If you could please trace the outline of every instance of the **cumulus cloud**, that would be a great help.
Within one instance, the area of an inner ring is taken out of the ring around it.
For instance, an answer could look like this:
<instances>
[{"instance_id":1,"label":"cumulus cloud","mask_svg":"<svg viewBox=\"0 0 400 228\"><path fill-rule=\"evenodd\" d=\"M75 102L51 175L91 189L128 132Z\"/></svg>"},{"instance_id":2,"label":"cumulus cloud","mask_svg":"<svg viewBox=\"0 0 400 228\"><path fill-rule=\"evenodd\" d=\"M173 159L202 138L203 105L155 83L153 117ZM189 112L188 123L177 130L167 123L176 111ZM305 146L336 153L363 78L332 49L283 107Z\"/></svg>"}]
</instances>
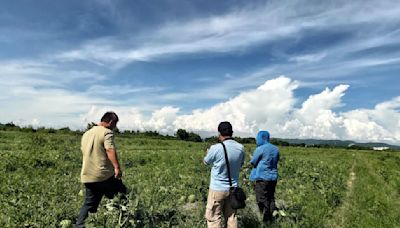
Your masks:
<instances>
[{"instance_id":1,"label":"cumulus cloud","mask_svg":"<svg viewBox=\"0 0 400 228\"><path fill-rule=\"evenodd\" d=\"M297 83L292 81L288 78L282 76L266 82L255 90L244 92L226 102L218 104L206 110L195 110L192 114L179 116L175 124L180 127L193 130L210 131L214 131L219 122L226 120L231 122L235 126L236 132L241 135L253 133L261 127L273 126L278 122L287 118L290 111L295 102L293 94L293 90L297 87Z\"/></svg>"},{"instance_id":2,"label":"cumulus cloud","mask_svg":"<svg viewBox=\"0 0 400 228\"><path fill-rule=\"evenodd\" d=\"M151 131L155 130L163 134L172 134L176 131L175 126L173 123L176 119L179 108L168 106L164 107L153 112L150 117L142 114L137 108L122 106L92 106L88 112L81 115L80 118L83 124L81 125L87 124L93 122L98 123L104 113L108 111L114 111L119 117L119 121L118 125L119 129L124 130L128 130Z\"/></svg>"},{"instance_id":3,"label":"cumulus cloud","mask_svg":"<svg viewBox=\"0 0 400 228\"><path fill-rule=\"evenodd\" d=\"M132 107L128 107L102 106L92 106L88 112L80 115L80 118L83 123L86 124L93 122L98 123L105 112L112 111L116 112L119 117L118 127L124 130L132 129L141 131L145 130L143 121L144 117L138 109Z\"/></svg>"},{"instance_id":4,"label":"cumulus cloud","mask_svg":"<svg viewBox=\"0 0 400 228\"><path fill-rule=\"evenodd\" d=\"M316 95L312 95L305 101L303 103L300 109L295 109L289 121L286 122L282 128L280 134L289 135L292 137L309 138L325 138L336 139L342 130L341 127L341 117L332 110L341 105L341 98L348 87L348 85L340 85L331 90L327 88L322 92Z\"/></svg>"},{"instance_id":5,"label":"cumulus cloud","mask_svg":"<svg viewBox=\"0 0 400 228\"><path fill-rule=\"evenodd\" d=\"M246 136L254 134L261 128L271 128L288 118L291 110L296 101L293 95L293 91L297 88L297 83L286 77L282 76L266 82L254 90L244 92L228 101L213 106L207 109L198 109L189 114L179 114L179 108L167 106L153 112L150 117L146 117L136 110L130 108L118 107L114 108L110 107L92 107L90 111L81 117L84 123L94 122L98 121L103 113L112 109L116 111L120 117L120 123L119 125L121 129L150 130L156 130L164 134L173 134L178 128L182 128L196 132L202 132L206 135L214 135L219 122L224 121L230 121L235 127L235 131L236 135Z\"/></svg>"},{"instance_id":6,"label":"cumulus cloud","mask_svg":"<svg viewBox=\"0 0 400 228\"><path fill-rule=\"evenodd\" d=\"M93 98L91 89L85 92L72 94L62 89L46 89L26 84L21 84L10 88L7 82L0 83L0 88L4 91L0 96L0 104L8 109L3 110L2 122L13 122L19 125L58 127L68 126L74 129L84 129L87 123L98 122L104 113L111 110L116 112L120 118L119 129L124 130L137 130L142 131L155 130L163 134L173 134L180 128L199 133L203 136L217 135L216 128L220 121L230 121L234 127L235 135L242 136L253 136L261 129L269 130L273 137L288 138L305 138L354 140L361 141L379 141L400 144L400 96L378 104L372 109L357 109L338 113L337 108L344 106L342 99L350 85L338 85L332 88L327 88L319 93L311 95L304 101L298 100L294 94L295 90L301 86L302 82L291 79L285 76L280 76L265 82L257 88L245 91L223 102L214 105L208 108L194 110L189 113L182 113L179 107L166 106L159 108L152 108L150 112L142 107L133 105L125 105L105 99ZM121 87L124 92L140 92L137 88Z\"/></svg>"},{"instance_id":7,"label":"cumulus cloud","mask_svg":"<svg viewBox=\"0 0 400 228\"><path fill-rule=\"evenodd\" d=\"M400 97L396 97L389 101L384 102L376 105L373 110L363 109L359 109L348 112L343 114L344 118L345 118L344 123L346 127L347 132L347 136L354 138L358 140L362 140L366 138L374 140L397 141L398 142L400 138L400 111L399 113L400 105Z\"/></svg>"},{"instance_id":8,"label":"cumulus cloud","mask_svg":"<svg viewBox=\"0 0 400 228\"><path fill-rule=\"evenodd\" d=\"M78 93L76 94L72 94L65 90L59 89L39 89L34 87L24 86L20 86L10 89L5 87L0 84L0 89L4 91L0 97L0 105L7 108L2 109L2 116L0 119L1 122L14 122L20 125L25 126L30 125L35 126L60 127L69 126L73 128L80 128L81 124L81 120L79 118L79 113L85 113L94 104L98 104L102 105L107 104L113 104L113 102L105 99L88 97Z\"/></svg>"},{"instance_id":9,"label":"cumulus cloud","mask_svg":"<svg viewBox=\"0 0 400 228\"><path fill-rule=\"evenodd\" d=\"M336 108L343 106L342 99L349 87L348 85L339 85L331 89L327 88L321 92L310 96L298 106L299 101L294 96L294 92L298 87L300 83L284 76L280 77L267 81L256 89L243 92L235 97L206 109L197 109L188 114L181 114L179 108L168 106L154 111L150 116L146 116L131 108L115 108L121 119L120 128L125 129L150 130L156 130L164 134L173 134L178 128L182 128L199 133L204 136L215 135L218 123L222 121L230 121L234 127L235 134L241 136L253 136L261 129L269 130L273 137L292 138L340 139L345 140L350 139L360 141L381 141L400 144L400 97L378 104L372 109L361 109L344 112L336 112ZM94 107L84 116L83 121L97 121L107 109Z\"/></svg>"}]
</instances>

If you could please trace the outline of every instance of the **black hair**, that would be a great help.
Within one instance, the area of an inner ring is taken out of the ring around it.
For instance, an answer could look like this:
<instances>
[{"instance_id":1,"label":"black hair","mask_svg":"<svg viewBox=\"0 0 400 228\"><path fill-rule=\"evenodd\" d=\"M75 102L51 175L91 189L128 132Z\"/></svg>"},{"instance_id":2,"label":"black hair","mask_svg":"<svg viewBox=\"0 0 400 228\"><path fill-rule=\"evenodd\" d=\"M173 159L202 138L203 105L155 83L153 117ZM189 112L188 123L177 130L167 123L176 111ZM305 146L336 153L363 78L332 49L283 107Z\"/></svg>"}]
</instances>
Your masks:
<instances>
[{"instance_id":1,"label":"black hair","mask_svg":"<svg viewBox=\"0 0 400 228\"><path fill-rule=\"evenodd\" d=\"M223 121L225 122L221 122L218 127L218 132L219 132L221 136L232 136L233 133L232 126L230 123L231 122Z\"/></svg>"},{"instance_id":2,"label":"black hair","mask_svg":"<svg viewBox=\"0 0 400 228\"><path fill-rule=\"evenodd\" d=\"M113 112L109 111L111 112L106 112L101 119L101 122L105 122L109 123L110 121L117 122L119 121L119 119L117 115Z\"/></svg>"}]
</instances>

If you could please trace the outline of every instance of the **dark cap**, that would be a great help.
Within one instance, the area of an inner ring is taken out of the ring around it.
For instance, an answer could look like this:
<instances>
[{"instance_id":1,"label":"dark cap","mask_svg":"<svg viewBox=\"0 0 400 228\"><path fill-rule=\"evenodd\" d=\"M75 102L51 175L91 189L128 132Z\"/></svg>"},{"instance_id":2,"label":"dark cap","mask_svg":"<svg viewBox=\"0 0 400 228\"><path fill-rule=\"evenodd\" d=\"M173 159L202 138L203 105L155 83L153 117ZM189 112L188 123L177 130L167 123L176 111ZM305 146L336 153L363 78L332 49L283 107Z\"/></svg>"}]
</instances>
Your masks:
<instances>
[{"instance_id":1,"label":"dark cap","mask_svg":"<svg viewBox=\"0 0 400 228\"><path fill-rule=\"evenodd\" d=\"M218 132L223 136L232 136L233 133L232 126L230 123L231 122L223 121L225 122L221 122L218 127Z\"/></svg>"}]
</instances>

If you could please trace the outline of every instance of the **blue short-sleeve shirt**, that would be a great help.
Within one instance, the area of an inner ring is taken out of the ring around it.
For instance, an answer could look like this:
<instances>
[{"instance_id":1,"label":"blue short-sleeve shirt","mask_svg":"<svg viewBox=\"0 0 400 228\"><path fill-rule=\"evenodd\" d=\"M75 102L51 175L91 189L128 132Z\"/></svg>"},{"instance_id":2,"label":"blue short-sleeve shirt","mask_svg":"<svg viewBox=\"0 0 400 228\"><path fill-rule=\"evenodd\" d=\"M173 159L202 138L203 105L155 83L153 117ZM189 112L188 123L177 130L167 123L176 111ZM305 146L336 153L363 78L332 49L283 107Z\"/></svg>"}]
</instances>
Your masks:
<instances>
[{"instance_id":1,"label":"blue short-sleeve shirt","mask_svg":"<svg viewBox=\"0 0 400 228\"><path fill-rule=\"evenodd\" d=\"M219 143L210 147L204 159L204 163L211 166L210 189L217 191L229 191L230 186L229 181L227 169L225 161L223 146ZM239 183L239 173L244 161L244 149L243 145L231 139L223 141L224 145L225 144L227 152L230 165L231 176L232 182L232 186L237 187Z\"/></svg>"}]
</instances>

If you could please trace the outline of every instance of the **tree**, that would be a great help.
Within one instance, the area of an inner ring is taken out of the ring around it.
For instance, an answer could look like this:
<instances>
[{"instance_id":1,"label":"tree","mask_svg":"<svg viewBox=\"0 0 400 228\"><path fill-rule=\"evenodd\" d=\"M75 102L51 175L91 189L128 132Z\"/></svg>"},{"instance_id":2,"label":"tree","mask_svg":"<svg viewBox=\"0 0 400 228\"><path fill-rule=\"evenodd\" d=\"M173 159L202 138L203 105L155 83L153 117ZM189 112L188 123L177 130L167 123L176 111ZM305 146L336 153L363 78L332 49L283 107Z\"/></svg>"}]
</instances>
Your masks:
<instances>
[{"instance_id":1,"label":"tree","mask_svg":"<svg viewBox=\"0 0 400 228\"><path fill-rule=\"evenodd\" d=\"M192 132L187 132L186 130L182 129L178 129L175 135L176 135L177 138L181 140L188 141L198 142L202 142L202 141L201 137L197 134Z\"/></svg>"},{"instance_id":2,"label":"tree","mask_svg":"<svg viewBox=\"0 0 400 228\"><path fill-rule=\"evenodd\" d=\"M71 131L69 127L64 127L59 129L58 128L57 132L64 133L70 133Z\"/></svg>"},{"instance_id":3,"label":"tree","mask_svg":"<svg viewBox=\"0 0 400 228\"><path fill-rule=\"evenodd\" d=\"M189 134L186 130L182 129L178 129L176 133L176 136L180 139L186 141L189 139Z\"/></svg>"},{"instance_id":4,"label":"tree","mask_svg":"<svg viewBox=\"0 0 400 228\"><path fill-rule=\"evenodd\" d=\"M219 141L218 137L217 136L214 136L206 138L203 140L208 143L218 143Z\"/></svg>"},{"instance_id":5,"label":"tree","mask_svg":"<svg viewBox=\"0 0 400 228\"><path fill-rule=\"evenodd\" d=\"M200 136L199 135L192 132L189 133L188 141L198 142L202 142L202 140Z\"/></svg>"},{"instance_id":6,"label":"tree","mask_svg":"<svg viewBox=\"0 0 400 228\"><path fill-rule=\"evenodd\" d=\"M270 142L275 145L280 146L290 146L291 144L285 141L279 139L273 138L271 138Z\"/></svg>"}]
</instances>

